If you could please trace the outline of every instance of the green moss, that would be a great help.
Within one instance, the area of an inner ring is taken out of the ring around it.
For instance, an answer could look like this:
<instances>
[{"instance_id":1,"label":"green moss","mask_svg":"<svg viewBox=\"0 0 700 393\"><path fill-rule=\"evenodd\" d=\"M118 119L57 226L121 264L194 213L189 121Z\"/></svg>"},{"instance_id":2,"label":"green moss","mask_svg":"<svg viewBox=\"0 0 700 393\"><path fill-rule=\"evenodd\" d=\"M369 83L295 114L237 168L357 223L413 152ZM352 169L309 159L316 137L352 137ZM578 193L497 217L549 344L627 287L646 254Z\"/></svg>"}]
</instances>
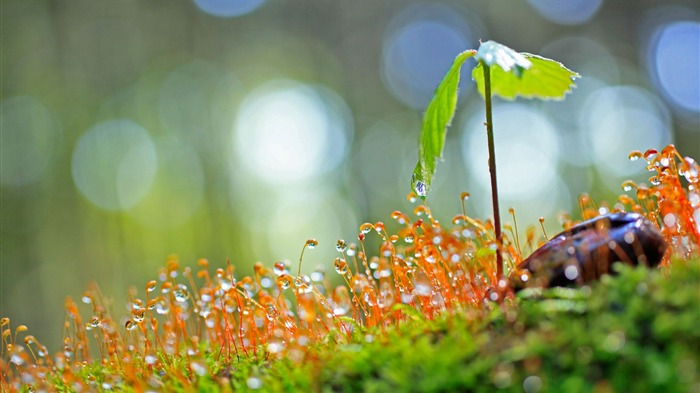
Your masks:
<instances>
[{"instance_id":1,"label":"green moss","mask_svg":"<svg viewBox=\"0 0 700 393\"><path fill-rule=\"evenodd\" d=\"M384 331L357 332L354 343L312 348L303 362L293 362L287 359L268 362L256 370L262 383L260 391L383 392L417 392L492 391L498 388L508 391L550 391L587 392L600 390L686 392L699 386L700 346L700 261L679 262L666 271L620 266L618 276L609 276L589 288L572 290L552 289L537 295L521 295L516 299L494 308L487 317L469 321L461 314L442 316L434 321L412 320ZM245 384L234 383L234 388L247 388Z\"/></svg>"}]
</instances>

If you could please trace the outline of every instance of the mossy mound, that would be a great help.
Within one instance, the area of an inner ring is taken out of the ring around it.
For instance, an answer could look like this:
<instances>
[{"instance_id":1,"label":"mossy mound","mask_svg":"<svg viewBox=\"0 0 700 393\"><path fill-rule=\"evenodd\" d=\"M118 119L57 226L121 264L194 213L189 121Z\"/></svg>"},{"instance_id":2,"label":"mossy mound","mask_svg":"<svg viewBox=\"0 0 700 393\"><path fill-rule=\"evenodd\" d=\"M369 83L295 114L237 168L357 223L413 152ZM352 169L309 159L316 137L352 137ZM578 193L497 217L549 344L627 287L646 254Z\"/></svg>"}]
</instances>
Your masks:
<instances>
[{"instance_id":1,"label":"mossy mound","mask_svg":"<svg viewBox=\"0 0 700 393\"><path fill-rule=\"evenodd\" d=\"M469 318L464 315L444 315L433 321L416 318L384 331L356 332L353 344L313 347L302 361L283 360L246 362L239 365L230 386L236 390L282 391L359 392L457 392L465 391L588 392L624 391L643 392L686 392L700 389L700 261L678 261L666 271L620 266L618 275L605 277L589 288L575 289L555 288L538 293L520 294L513 302L493 306L485 317Z\"/></svg>"}]
</instances>

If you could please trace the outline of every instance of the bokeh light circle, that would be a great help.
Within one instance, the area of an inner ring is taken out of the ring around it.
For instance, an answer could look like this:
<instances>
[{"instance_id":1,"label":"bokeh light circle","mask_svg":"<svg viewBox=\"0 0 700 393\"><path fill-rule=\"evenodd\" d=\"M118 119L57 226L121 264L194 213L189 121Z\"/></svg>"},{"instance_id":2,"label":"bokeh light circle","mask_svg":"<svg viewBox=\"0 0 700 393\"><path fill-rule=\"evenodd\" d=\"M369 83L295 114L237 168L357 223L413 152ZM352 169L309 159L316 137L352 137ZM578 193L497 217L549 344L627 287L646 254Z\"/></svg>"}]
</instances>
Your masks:
<instances>
[{"instance_id":1,"label":"bokeh light circle","mask_svg":"<svg viewBox=\"0 0 700 393\"><path fill-rule=\"evenodd\" d=\"M352 130L352 122L350 112L342 98L329 89L322 87L314 87L287 80L278 80L266 84L256 89L247 96L239 109L235 123L232 141L234 156L232 171L238 173L240 165L250 174L270 185L288 184L305 181L335 169L346 157Z\"/></svg>"},{"instance_id":2,"label":"bokeh light circle","mask_svg":"<svg viewBox=\"0 0 700 393\"><path fill-rule=\"evenodd\" d=\"M167 229L182 225L192 217L202 202L205 184L204 173L199 157L192 147L171 136L154 141L158 160L158 170L148 194L129 212L138 222L152 228Z\"/></svg>"},{"instance_id":3,"label":"bokeh light circle","mask_svg":"<svg viewBox=\"0 0 700 393\"><path fill-rule=\"evenodd\" d=\"M527 222L535 220L541 215L555 214L558 210L569 208L569 191L557 171L561 152L559 138L551 121L546 115L530 106L516 103L497 103L493 108L495 149L500 203L504 210L511 206L520 212L517 214ZM461 143L464 162L470 182L469 189L473 197L469 202L476 205L479 212L491 212L491 190L488 163L488 151L483 108L471 114L461 136Z\"/></svg>"},{"instance_id":4,"label":"bokeh light circle","mask_svg":"<svg viewBox=\"0 0 700 393\"><path fill-rule=\"evenodd\" d=\"M194 0L194 4L201 10L208 14L219 17L224 17L224 18L240 16L250 13L254 11L264 4L265 0Z\"/></svg>"},{"instance_id":5,"label":"bokeh light circle","mask_svg":"<svg viewBox=\"0 0 700 393\"><path fill-rule=\"evenodd\" d=\"M238 82L233 73L218 64L200 59L196 59L188 63L179 66L167 76L160 87L157 106L160 124L171 135L175 136L182 141L195 146L199 149L208 148L219 138L221 132L228 132L231 120L230 111L230 100L226 95L230 96L238 91ZM220 107L225 107L226 116L221 115Z\"/></svg>"},{"instance_id":6,"label":"bokeh light circle","mask_svg":"<svg viewBox=\"0 0 700 393\"><path fill-rule=\"evenodd\" d=\"M496 104L493 109L493 116L496 121L494 134L498 167L499 192L506 199L529 199L540 193L548 192L557 176L556 168L559 160L560 149L558 137L550 120L543 114L525 105L509 104ZM487 139L482 112L478 111L470 119L462 139L465 164L471 175L483 188L490 189L490 179L487 164L488 158Z\"/></svg>"},{"instance_id":7,"label":"bokeh light circle","mask_svg":"<svg viewBox=\"0 0 700 393\"><path fill-rule=\"evenodd\" d=\"M588 97L580 112L579 127L587 133L595 165L600 172L605 174L601 177L611 189L618 190L621 181L633 175L644 171L643 166L628 160L627 155L633 150L660 149L672 142L670 119L667 109L658 98L642 88L631 86L614 86L601 88Z\"/></svg>"},{"instance_id":8,"label":"bokeh light circle","mask_svg":"<svg viewBox=\"0 0 700 393\"><path fill-rule=\"evenodd\" d=\"M335 245L336 241L355 233L359 219L356 211L350 202L328 186L311 189L297 188L292 192L266 199L266 203L258 203L248 208L248 214L252 215L248 221L253 239L252 243L254 255L265 260L295 259L307 239L316 238L320 245L312 251L307 251L304 255L304 261L301 272L309 273L320 264L325 264L327 269L332 269L332 261L338 255Z\"/></svg>"},{"instance_id":9,"label":"bokeh light circle","mask_svg":"<svg viewBox=\"0 0 700 393\"><path fill-rule=\"evenodd\" d=\"M602 0L572 0L556 1L528 0L528 2L535 10L539 14L546 19L559 24L570 25L582 24L590 20L597 12L602 4Z\"/></svg>"},{"instance_id":10,"label":"bokeh light circle","mask_svg":"<svg viewBox=\"0 0 700 393\"><path fill-rule=\"evenodd\" d=\"M420 118L414 113L399 112L399 113L388 116L369 127L361 136L353 153L353 160L356 164L357 179L361 181L366 192L367 198L371 202L367 208L372 211L374 205L382 205L395 203L398 197L402 196L410 190L406 180L410 178L415 165L416 155L416 135L405 131L415 128L416 124L420 124Z\"/></svg>"},{"instance_id":11,"label":"bokeh light circle","mask_svg":"<svg viewBox=\"0 0 700 393\"><path fill-rule=\"evenodd\" d=\"M675 21L656 30L648 49L648 57L650 72L659 89L670 103L682 110L691 111L696 113L700 112L700 22L694 21Z\"/></svg>"},{"instance_id":12,"label":"bokeh light circle","mask_svg":"<svg viewBox=\"0 0 700 393\"><path fill-rule=\"evenodd\" d=\"M149 134L144 128L130 120L119 119L106 121L95 126L82 135L75 146L72 157L72 173L75 184L81 193L91 202L102 209L114 211L129 209L139 202L146 194L150 188L157 170L157 159L155 147Z\"/></svg>"},{"instance_id":13,"label":"bokeh light circle","mask_svg":"<svg viewBox=\"0 0 700 393\"><path fill-rule=\"evenodd\" d=\"M53 149L58 133L52 116L48 109L37 99L27 96L22 96L3 100L0 104L0 183L5 186L23 186L36 182L43 174L52 156Z\"/></svg>"},{"instance_id":14,"label":"bokeh light circle","mask_svg":"<svg viewBox=\"0 0 700 393\"><path fill-rule=\"evenodd\" d=\"M396 99L413 108L423 110L429 101L436 86L450 66L457 54L473 46L469 25L454 9L441 5L420 4L407 8L394 18L385 32L382 57L382 77L387 88Z\"/></svg>"}]
</instances>

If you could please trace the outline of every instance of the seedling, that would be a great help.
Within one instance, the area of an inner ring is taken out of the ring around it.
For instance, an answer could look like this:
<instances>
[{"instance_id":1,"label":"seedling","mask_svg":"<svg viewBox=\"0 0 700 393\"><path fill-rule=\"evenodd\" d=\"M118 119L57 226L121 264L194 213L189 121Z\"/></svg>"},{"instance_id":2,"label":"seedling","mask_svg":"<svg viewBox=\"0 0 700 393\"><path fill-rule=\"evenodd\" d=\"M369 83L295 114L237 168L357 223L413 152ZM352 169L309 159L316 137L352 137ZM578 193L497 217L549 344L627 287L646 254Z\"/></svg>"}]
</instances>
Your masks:
<instances>
[{"instance_id":1,"label":"seedling","mask_svg":"<svg viewBox=\"0 0 700 393\"><path fill-rule=\"evenodd\" d=\"M488 138L489 165L496 244L499 250L496 254L497 262L497 274L499 278L503 276L502 238L497 185L497 178L492 113L492 94L511 100L517 97L561 100L575 85L573 80L581 75L566 68L559 62L528 53L519 53L501 44L489 40L481 44L478 50L468 50L459 54L436 90L425 112L419 140L419 159L413 174L412 187L416 194L423 199L427 197L436 169L437 160L441 159L447 130L455 113L457 101L457 92L461 68L466 60L473 57L477 62L477 66L473 69L472 76L485 102L486 120L485 124Z\"/></svg>"}]
</instances>

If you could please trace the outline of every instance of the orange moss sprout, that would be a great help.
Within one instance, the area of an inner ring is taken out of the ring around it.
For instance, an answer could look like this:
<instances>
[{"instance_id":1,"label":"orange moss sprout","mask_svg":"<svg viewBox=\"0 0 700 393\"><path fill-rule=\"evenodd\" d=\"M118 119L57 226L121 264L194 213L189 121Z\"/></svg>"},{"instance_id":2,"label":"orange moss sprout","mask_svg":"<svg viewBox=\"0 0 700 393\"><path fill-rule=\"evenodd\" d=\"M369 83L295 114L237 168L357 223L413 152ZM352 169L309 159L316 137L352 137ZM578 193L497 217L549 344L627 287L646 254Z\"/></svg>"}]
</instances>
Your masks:
<instances>
[{"instance_id":1,"label":"orange moss sprout","mask_svg":"<svg viewBox=\"0 0 700 393\"><path fill-rule=\"evenodd\" d=\"M390 215L400 228L391 235L382 222L361 224L358 235L359 245L338 240L336 249L340 255L333 263L335 272L342 277L344 284L332 288L324 270L318 268L309 276L300 274L304 251L316 247L319 243L311 238L303 246L296 274L291 273L287 263L277 261L271 269L257 262L252 277L238 276L231 264L212 270L207 259L198 260L196 273L190 267L181 268L177 257L170 257L155 279L147 282L142 293L134 287L128 293L129 315L113 317L97 287L92 284L80 300L90 308L87 314L81 314L80 308L70 297L65 301L64 350L53 355L30 334L20 338L28 330L23 324L12 330L8 318L2 318L1 387L3 391L19 390L22 386L47 389L57 383L76 390L93 389L97 379L81 371L97 361L107 372L101 376L101 389L124 382L138 391L162 387L164 374L187 385L201 376L214 375L224 381L221 366L233 363L244 356L271 359L286 357L294 361L310 361L308 348L315 343L345 343L353 340L353 334L368 328L382 329L416 316L430 320L439 314L462 313L476 319L503 296L512 296L506 279L497 280L496 253L498 249L492 222L466 216L464 205L470 194L462 193L462 211L447 227L433 217L428 206L422 204L414 207L414 219L397 210ZM680 156L672 145L660 151L632 152L629 159L644 159L651 174L650 185L623 182L623 189L633 195L622 194L612 207L605 204L598 206L586 194L580 197L582 219L588 219L612 211L631 211L641 213L658 224L671 247L663 262L667 266L674 255L685 259L700 254L700 213L699 166L692 158ZM545 239L533 225L525 229L524 244L520 244L515 213L511 208L513 224L505 224L501 250L507 274ZM368 257L365 248L366 236L378 236L380 243L378 254ZM565 213L560 222L565 229L577 224ZM417 202L416 194L409 194L409 201Z\"/></svg>"}]
</instances>

